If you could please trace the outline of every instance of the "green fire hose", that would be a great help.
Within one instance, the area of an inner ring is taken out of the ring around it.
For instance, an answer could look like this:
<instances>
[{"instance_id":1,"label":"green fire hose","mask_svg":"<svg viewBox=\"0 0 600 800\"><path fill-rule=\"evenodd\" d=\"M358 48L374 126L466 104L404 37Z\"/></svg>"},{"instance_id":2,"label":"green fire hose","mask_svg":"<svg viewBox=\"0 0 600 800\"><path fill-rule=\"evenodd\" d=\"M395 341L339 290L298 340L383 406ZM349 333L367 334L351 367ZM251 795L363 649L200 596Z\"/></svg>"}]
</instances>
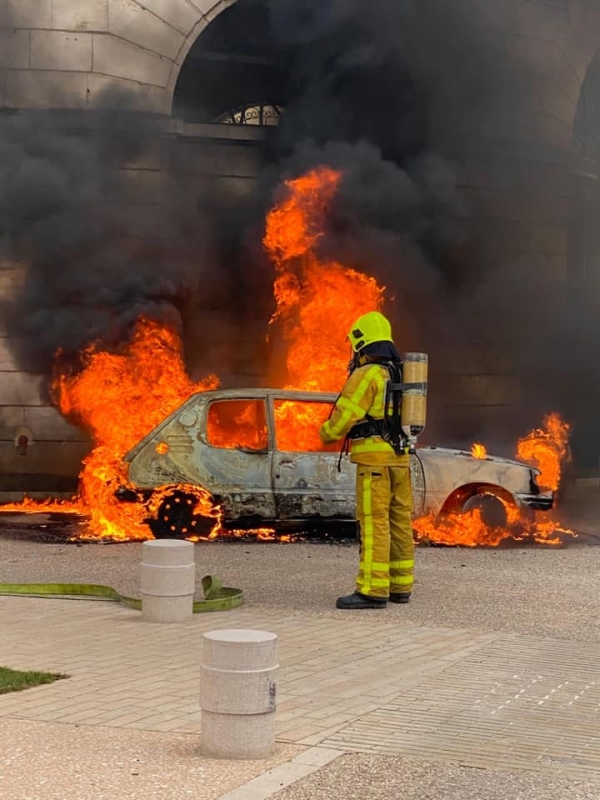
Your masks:
<instances>
[{"instance_id":1,"label":"green fire hose","mask_svg":"<svg viewBox=\"0 0 600 800\"><path fill-rule=\"evenodd\" d=\"M114 601L130 608L141 610L141 599L128 597L107 586L90 584L64 584L56 583L20 584L2 583L0 587L0 595L10 596L53 597L59 599L80 599ZM243 590L233 588L223 587L221 581L217 576L208 575L203 577L201 581L205 599L194 601L193 606L194 613L231 610L242 606L244 602Z\"/></svg>"}]
</instances>

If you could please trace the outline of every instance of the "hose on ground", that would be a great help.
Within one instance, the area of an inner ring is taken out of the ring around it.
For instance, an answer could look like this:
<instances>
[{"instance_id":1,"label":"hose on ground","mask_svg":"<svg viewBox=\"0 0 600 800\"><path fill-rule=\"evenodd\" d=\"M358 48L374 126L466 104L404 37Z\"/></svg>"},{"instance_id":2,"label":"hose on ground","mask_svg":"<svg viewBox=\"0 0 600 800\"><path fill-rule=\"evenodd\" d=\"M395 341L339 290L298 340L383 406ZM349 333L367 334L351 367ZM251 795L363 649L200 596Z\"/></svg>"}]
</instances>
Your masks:
<instances>
[{"instance_id":1,"label":"hose on ground","mask_svg":"<svg viewBox=\"0 0 600 800\"><path fill-rule=\"evenodd\" d=\"M9 596L52 597L59 599L73 599L114 601L130 608L141 610L142 603L141 599L129 597L121 594L111 587L102 585L90 584L60 583L0 583L0 595ZM234 588L223 587L219 577L207 574L201 581L205 599L194 601L193 606L194 613L231 610L244 604L243 590Z\"/></svg>"}]
</instances>

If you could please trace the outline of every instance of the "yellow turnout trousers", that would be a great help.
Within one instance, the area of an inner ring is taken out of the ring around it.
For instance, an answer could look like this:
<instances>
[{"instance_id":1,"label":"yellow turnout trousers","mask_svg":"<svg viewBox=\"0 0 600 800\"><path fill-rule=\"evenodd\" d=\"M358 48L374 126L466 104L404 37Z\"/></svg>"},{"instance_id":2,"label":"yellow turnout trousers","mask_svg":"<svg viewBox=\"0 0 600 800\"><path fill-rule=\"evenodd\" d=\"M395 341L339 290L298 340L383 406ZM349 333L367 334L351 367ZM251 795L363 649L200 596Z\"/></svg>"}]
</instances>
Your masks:
<instances>
[{"instance_id":1,"label":"yellow turnout trousers","mask_svg":"<svg viewBox=\"0 0 600 800\"><path fill-rule=\"evenodd\" d=\"M361 541L360 566L356 584L357 591L364 595L379 598L388 598L390 593L410 593L413 586L414 546L411 522L412 496L409 466L369 466L358 463L357 468L356 488L357 516L360 526Z\"/></svg>"}]
</instances>

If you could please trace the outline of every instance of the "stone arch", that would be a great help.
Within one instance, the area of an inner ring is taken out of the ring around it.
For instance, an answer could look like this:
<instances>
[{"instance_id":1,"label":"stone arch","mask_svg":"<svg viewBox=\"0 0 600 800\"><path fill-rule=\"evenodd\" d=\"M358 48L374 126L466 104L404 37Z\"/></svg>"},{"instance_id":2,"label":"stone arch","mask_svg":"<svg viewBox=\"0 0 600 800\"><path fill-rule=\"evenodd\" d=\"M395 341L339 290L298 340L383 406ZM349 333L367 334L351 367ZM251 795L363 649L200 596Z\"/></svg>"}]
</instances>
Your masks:
<instances>
[{"instance_id":1,"label":"stone arch","mask_svg":"<svg viewBox=\"0 0 600 800\"><path fill-rule=\"evenodd\" d=\"M171 69L166 88L166 96L165 100L166 112L170 114L172 113L175 90L183 65L193 46L208 25L216 19L218 15L234 4L238 0L217 0L216 3L211 0L204 0L204 5L211 6L201 13L201 16L196 24L186 37L179 51Z\"/></svg>"},{"instance_id":2,"label":"stone arch","mask_svg":"<svg viewBox=\"0 0 600 800\"><path fill-rule=\"evenodd\" d=\"M600 284L600 232L595 221L600 220L600 52L590 63L582 83L573 126L573 160L571 174L571 190L569 232L569 276L571 284L576 287L589 289L594 282Z\"/></svg>"},{"instance_id":3,"label":"stone arch","mask_svg":"<svg viewBox=\"0 0 600 800\"><path fill-rule=\"evenodd\" d=\"M111 103L110 92L116 89L133 110L170 115L174 88L180 69L191 47L201 33L216 17L237 0L168 0L67 0L53 4L48 0L35 4L39 9L34 10L31 3L12 2L8 6L0 0L0 45L3 55L0 107L13 108L94 109Z\"/></svg>"},{"instance_id":4,"label":"stone arch","mask_svg":"<svg viewBox=\"0 0 600 800\"><path fill-rule=\"evenodd\" d=\"M600 167L600 52L591 60L582 84L574 121L573 136L573 141L576 157Z\"/></svg>"},{"instance_id":5,"label":"stone arch","mask_svg":"<svg viewBox=\"0 0 600 800\"><path fill-rule=\"evenodd\" d=\"M573 124L569 195L569 216L567 230L567 270L565 334L572 347L572 371L564 370L563 378L569 387L569 397L566 407L569 418L574 427L571 442L575 460L578 465L590 470L598 470L600 463L600 435L596 421L596 410L600 397L595 359L597 317L600 312L600 177L600 50L589 62L582 81Z\"/></svg>"},{"instance_id":6,"label":"stone arch","mask_svg":"<svg viewBox=\"0 0 600 800\"><path fill-rule=\"evenodd\" d=\"M250 125L261 128L278 125L288 98L289 69L296 49L281 44L273 34L268 0L239 0L224 4L207 25L197 25L198 35L189 48L178 69L177 76L169 90L170 112L172 116L185 122L210 124L219 123L246 127Z\"/></svg>"}]
</instances>

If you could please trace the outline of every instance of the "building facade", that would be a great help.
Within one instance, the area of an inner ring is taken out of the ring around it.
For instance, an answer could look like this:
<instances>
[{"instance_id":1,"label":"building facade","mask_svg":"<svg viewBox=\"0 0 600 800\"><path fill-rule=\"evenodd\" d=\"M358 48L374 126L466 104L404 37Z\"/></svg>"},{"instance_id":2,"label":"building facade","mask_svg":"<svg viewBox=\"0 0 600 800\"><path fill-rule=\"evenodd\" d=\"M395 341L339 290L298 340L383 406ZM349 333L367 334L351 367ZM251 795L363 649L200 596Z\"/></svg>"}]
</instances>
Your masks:
<instances>
[{"instance_id":1,"label":"building facade","mask_svg":"<svg viewBox=\"0 0 600 800\"><path fill-rule=\"evenodd\" d=\"M174 170L185 172L189 190L218 207L236 210L250 193L265 161L265 141L282 108L255 95L252 75L263 69L261 81L274 80L265 52L225 52L236 35L255 37L261 32L252 30L252 3L242 9L236 23L232 0L0 0L0 107L7 113L21 109L69 111L71 121L101 107L115 90L129 111L156 115L157 127L144 161L119 165L131 174L132 197L159 204L162 188ZM593 128L600 120L595 91L600 45L600 5L584 0L472 0L502 48L503 57L523 100L516 115L513 104L499 105L466 142L458 142L455 181L470 210L471 227L483 259L512 273L516 290L524 274L548 282L578 286L585 294L593 279L597 240L581 220L597 206L598 167ZM0 490L4 498L22 493L70 492L89 443L79 431L65 423L39 392L40 379L19 371L4 333L0 332ZM438 349L438 385L444 398L440 408L459 425L469 404L490 427L499 411L518 404L520 387L510 352L494 336ZM240 96L219 104L219 78L230 62L249 64L247 87L241 85ZM0 292L8 296L22 270L13 264L1 265ZM258 380L257 370L243 357L238 371L241 382ZM208 74L203 102L193 103L194 85ZM235 339L235 330L223 334Z\"/></svg>"}]
</instances>

